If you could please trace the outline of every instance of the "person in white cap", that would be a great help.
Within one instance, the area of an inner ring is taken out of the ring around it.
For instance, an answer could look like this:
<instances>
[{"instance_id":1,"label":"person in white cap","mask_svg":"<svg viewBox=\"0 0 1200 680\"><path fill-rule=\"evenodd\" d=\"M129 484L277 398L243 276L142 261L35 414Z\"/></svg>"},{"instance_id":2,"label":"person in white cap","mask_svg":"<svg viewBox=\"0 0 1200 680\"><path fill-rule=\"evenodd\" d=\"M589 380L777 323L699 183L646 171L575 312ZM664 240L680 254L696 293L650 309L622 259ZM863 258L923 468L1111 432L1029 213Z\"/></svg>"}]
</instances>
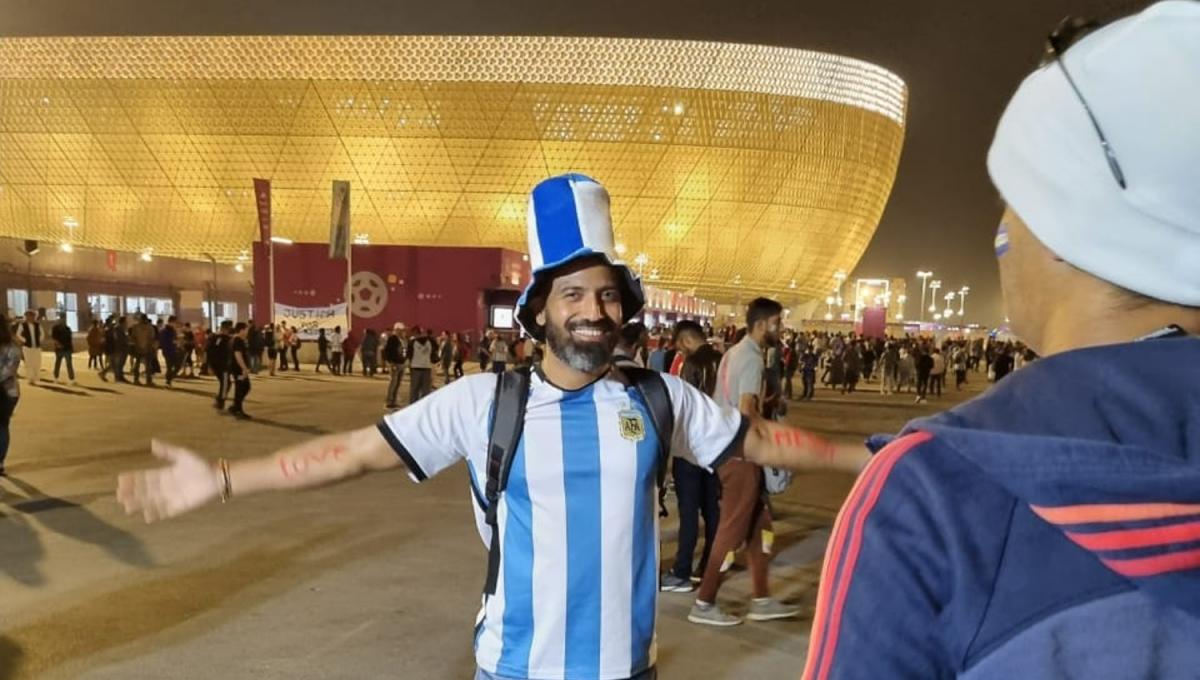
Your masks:
<instances>
[{"instance_id":1,"label":"person in white cap","mask_svg":"<svg viewBox=\"0 0 1200 680\"><path fill-rule=\"evenodd\" d=\"M418 483L462 460L471 470L477 525L489 553L489 576L475 640L479 679L609 680L654 678L658 552L656 487L672 442L696 464L711 470L734 455L754 462L798 469L839 468L857 471L870 457L863 446L833 445L806 432L720 408L709 397L674 376L614 368L612 360L618 329L641 311L644 299L640 280L615 257L608 194L599 183L577 174L542 181L532 192L528 219L533 278L519 300L516 316L526 332L549 345L540 369L464 377L374 426L309 441L265 457L211 464L185 449L154 441L152 451L170 465L120 476L117 495L128 513L140 513L149 521L175 516L212 501L264 490L301 488L403 466ZM510 385L524 385L520 403L511 399ZM517 428L501 435L497 422ZM657 382L638 382L647 373Z\"/></svg>"},{"instance_id":2,"label":"person in white cap","mask_svg":"<svg viewBox=\"0 0 1200 680\"><path fill-rule=\"evenodd\" d=\"M1174 0L1104 26L1068 19L1050 36L1046 62L1022 82L1003 115L986 161L992 180L1007 204L995 245L1012 330L1044 358L1009 376L984 396L938 416L911 423L869 463L842 509L826 554L804 680L875 678L1068 679L1195 678L1200 667L1200 341L1193 336L1200 331L1200 2Z\"/></svg>"}]
</instances>

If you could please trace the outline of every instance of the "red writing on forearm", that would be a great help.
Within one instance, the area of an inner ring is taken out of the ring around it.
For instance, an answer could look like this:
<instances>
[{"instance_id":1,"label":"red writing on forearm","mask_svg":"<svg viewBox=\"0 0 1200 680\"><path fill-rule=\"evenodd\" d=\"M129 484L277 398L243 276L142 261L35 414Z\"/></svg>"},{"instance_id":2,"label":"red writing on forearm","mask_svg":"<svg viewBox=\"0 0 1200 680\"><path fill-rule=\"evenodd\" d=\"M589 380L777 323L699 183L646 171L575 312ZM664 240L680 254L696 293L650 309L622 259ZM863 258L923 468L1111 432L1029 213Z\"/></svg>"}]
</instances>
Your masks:
<instances>
[{"instance_id":1,"label":"red writing on forearm","mask_svg":"<svg viewBox=\"0 0 1200 680\"><path fill-rule=\"evenodd\" d=\"M817 458L827 462L832 461L837 450L833 443L804 430L793 428L779 427L774 430L773 440L776 446L802 450Z\"/></svg>"},{"instance_id":2,"label":"red writing on forearm","mask_svg":"<svg viewBox=\"0 0 1200 680\"><path fill-rule=\"evenodd\" d=\"M284 477L289 479L306 473L311 466L322 464L330 460L339 461L348 453L346 446L338 444L318 451L311 451L292 457L280 456L278 462Z\"/></svg>"}]
</instances>

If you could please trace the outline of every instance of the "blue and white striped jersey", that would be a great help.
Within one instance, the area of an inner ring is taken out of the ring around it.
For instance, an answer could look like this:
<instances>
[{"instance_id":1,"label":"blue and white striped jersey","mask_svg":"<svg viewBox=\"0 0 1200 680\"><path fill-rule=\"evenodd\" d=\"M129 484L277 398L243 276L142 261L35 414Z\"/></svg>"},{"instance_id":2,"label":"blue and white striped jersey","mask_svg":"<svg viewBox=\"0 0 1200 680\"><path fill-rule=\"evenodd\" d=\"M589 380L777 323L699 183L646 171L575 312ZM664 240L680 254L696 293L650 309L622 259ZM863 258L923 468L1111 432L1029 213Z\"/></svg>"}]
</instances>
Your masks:
<instances>
[{"instance_id":1,"label":"blue and white striped jersey","mask_svg":"<svg viewBox=\"0 0 1200 680\"><path fill-rule=\"evenodd\" d=\"M658 558L656 469L659 445L649 412L636 389L611 376L576 391L560 390L535 372L532 379L523 434L498 511L502 563L495 595L484 600L476 632L476 659L481 668L501 676L537 680L614 680L627 678L654 665ZM465 458L470 473L476 522L485 546L491 542L483 511L488 435L496 377L478 374L455 382L413 405L386 417L379 427L418 482ZM711 399L674 376L664 375L675 411L675 451L710 470L733 452L744 433L745 423L739 412L718 407Z\"/></svg>"}]
</instances>

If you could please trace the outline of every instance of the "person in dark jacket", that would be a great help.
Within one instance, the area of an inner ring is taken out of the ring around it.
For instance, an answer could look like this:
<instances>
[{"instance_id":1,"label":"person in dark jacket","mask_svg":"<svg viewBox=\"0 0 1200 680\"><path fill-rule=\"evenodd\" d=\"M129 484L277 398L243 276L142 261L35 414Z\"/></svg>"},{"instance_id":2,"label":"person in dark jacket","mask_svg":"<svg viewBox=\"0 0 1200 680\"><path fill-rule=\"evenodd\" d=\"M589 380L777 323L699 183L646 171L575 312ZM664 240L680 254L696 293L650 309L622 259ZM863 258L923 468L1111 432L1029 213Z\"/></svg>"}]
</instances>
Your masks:
<instances>
[{"instance_id":1,"label":"person in dark jacket","mask_svg":"<svg viewBox=\"0 0 1200 680\"><path fill-rule=\"evenodd\" d=\"M247 352L249 357L251 373L258 374L261 370L263 362L263 355L266 347L264 337L260 327L251 320L248 323L246 343L247 341Z\"/></svg>"},{"instance_id":2,"label":"person in dark jacket","mask_svg":"<svg viewBox=\"0 0 1200 680\"><path fill-rule=\"evenodd\" d=\"M923 346L915 351L915 363L917 378L917 394L916 403L926 403L933 369L934 369L934 361L931 350L928 346Z\"/></svg>"},{"instance_id":3,"label":"person in dark jacket","mask_svg":"<svg viewBox=\"0 0 1200 680\"><path fill-rule=\"evenodd\" d=\"M208 366L217 381L217 391L214 403L214 407L220 411L224 410L230 386L229 373L229 366L231 359L232 332L233 326L232 321L225 320L220 323L219 332L209 335L206 356Z\"/></svg>"},{"instance_id":4,"label":"person in dark jacket","mask_svg":"<svg viewBox=\"0 0 1200 680\"><path fill-rule=\"evenodd\" d=\"M129 343L127 329L127 318L122 316L114 320L110 317L109 323L105 335L105 352L108 357L107 364L99 371L99 377L107 383L107 374L112 370L115 382L122 383L127 382L124 372Z\"/></svg>"},{"instance_id":5,"label":"person in dark jacket","mask_svg":"<svg viewBox=\"0 0 1200 680\"><path fill-rule=\"evenodd\" d=\"M178 320L176 316L170 316L167 322L159 332L158 342L166 364L165 371L165 380L167 387L171 386L179 371L181 358L178 345Z\"/></svg>"},{"instance_id":6,"label":"person in dark jacket","mask_svg":"<svg viewBox=\"0 0 1200 680\"><path fill-rule=\"evenodd\" d=\"M60 315L51 331L51 337L53 341L55 352L54 379L56 383L60 383L60 372L61 366L65 362L70 385L76 385L75 374L73 366L73 331L68 325L64 316Z\"/></svg>"},{"instance_id":7,"label":"person in dark jacket","mask_svg":"<svg viewBox=\"0 0 1200 680\"><path fill-rule=\"evenodd\" d=\"M388 337L383 350L383 357L388 366L389 374L389 383L386 400L386 408L399 408L397 401L399 388L404 372L404 366L407 354L407 348L404 336L405 331L403 324L397 323Z\"/></svg>"},{"instance_id":8,"label":"person in dark jacket","mask_svg":"<svg viewBox=\"0 0 1200 680\"><path fill-rule=\"evenodd\" d=\"M678 549L671 568L661 579L660 590L667 592L691 592L695 587L692 578L693 574L703 574L709 560L720 519L719 507L720 483L718 476L690 462L681 456L673 456L672 466L679 520ZM678 376L711 397L714 392L721 355L707 343L702 327L694 321L681 321L675 326L673 346L685 357ZM705 542L700 561L694 571L693 564L701 516L704 522Z\"/></svg>"},{"instance_id":9,"label":"person in dark jacket","mask_svg":"<svg viewBox=\"0 0 1200 680\"><path fill-rule=\"evenodd\" d=\"M995 246L1011 330L1043 358L997 382L985 395L940 415L912 422L868 463L840 513L826 555L804 680L961 678L965 680L1110 680L1195 678L1200 662L1200 379L1200 206L1193 170L1200 165L1200 102L1193 83L1200 68L1200 2L1162 2L1067 45L1055 42L1057 58L1028 77L1007 106L988 155L988 170L1006 205ZM1108 158L1081 105L1081 90L1110 138L1122 141ZM1067 80L1067 70L1078 79L1079 91Z\"/></svg>"}]
</instances>

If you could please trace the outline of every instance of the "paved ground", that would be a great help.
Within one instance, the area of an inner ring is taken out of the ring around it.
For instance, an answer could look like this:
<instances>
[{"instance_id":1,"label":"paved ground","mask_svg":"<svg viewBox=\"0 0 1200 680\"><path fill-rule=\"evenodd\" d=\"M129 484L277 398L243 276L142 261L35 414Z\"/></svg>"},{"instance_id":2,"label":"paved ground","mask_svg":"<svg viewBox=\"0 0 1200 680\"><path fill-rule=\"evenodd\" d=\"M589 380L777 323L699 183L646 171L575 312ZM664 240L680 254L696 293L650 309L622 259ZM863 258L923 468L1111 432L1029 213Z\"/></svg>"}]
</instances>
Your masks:
<instances>
[{"instance_id":1,"label":"paved ground","mask_svg":"<svg viewBox=\"0 0 1200 680\"><path fill-rule=\"evenodd\" d=\"M213 456L252 456L309 436L368 424L381 416L385 379L318 377L310 371L256 381L247 409L258 419L240 423L211 409L212 380L187 381L170 390L101 383L93 374L82 375L80 387L24 385L13 423L8 479L0 479L0 680L55 678L119 679L140 678L468 678L472 673L471 637L486 555L472 524L466 475L461 466L417 488L401 473L383 474L338 486L294 494L242 498L151 527L124 516L112 495L117 472L150 464L149 437L163 437ZM791 678L802 667L821 556L831 520L853 481L846 475L803 476L778 503L777 551L772 574L778 596L805 605L805 620L713 630L685 622L691 595L664 595L660 600L660 667L665 678ZM876 393L845 397L819 392L817 402L793 405L792 421L842 439L896 429L911 417L934 412L940 406L915 407L909 397L882 397ZM744 610L749 578L738 572L722 591L722 601L735 610ZM666 526L664 554L673 554L673 528Z\"/></svg>"}]
</instances>

